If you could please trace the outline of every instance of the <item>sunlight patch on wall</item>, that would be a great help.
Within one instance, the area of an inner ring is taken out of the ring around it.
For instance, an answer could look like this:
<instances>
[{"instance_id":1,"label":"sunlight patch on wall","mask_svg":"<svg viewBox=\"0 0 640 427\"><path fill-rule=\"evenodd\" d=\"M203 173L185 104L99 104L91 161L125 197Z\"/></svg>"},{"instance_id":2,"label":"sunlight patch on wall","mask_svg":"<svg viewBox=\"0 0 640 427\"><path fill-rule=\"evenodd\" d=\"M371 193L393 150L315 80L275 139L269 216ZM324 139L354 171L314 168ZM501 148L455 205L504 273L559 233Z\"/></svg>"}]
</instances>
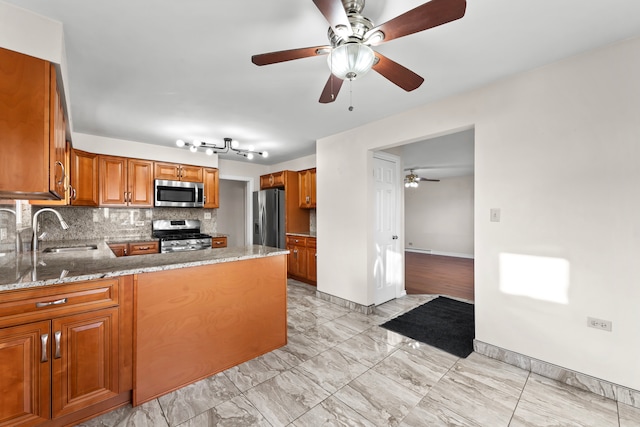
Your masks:
<instances>
[{"instance_id":1,"label":"sunlight patch on wall","mask_svg":"<svg viewBox=\"0 0 640 427\"><path fill-rule=\"evenodd\" d=\"M562 304L568 304L568 295L570 283L570 265L567 259L548 257L505 253L501 253L499 257L500 290L506 294L529 297L534 299Z\"/></svg>"}]
</instances>

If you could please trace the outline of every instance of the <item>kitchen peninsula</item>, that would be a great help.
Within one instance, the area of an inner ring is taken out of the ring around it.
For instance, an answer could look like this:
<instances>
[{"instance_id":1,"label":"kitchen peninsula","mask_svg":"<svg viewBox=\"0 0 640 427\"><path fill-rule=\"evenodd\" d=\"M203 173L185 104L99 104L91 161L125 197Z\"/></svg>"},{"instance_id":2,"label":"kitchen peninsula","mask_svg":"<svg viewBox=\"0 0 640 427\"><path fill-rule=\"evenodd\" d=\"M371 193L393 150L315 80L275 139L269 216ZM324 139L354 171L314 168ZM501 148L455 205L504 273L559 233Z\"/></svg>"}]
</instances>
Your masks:
<instances>
[{"instance_id":1,"label":"kitchen peninsula","mask_svg":"<svg viewBox=\"0 0 640 427\"><path fill-rule=\"evenodd\" d=\"M6 362L0 369L0 380L10 392L1 397L0 422L8 422L12 425L71 425L130 402L137 405L285 345L287 337L286 314L286 250L258 246L212 249L179 253L156 254L131 257L115 257L104 241L74 241L75 252L45 253L46 248L60 244L48 241L34 259L32 252L0 255L0 354Z\"/></svg>"}]
</instances>

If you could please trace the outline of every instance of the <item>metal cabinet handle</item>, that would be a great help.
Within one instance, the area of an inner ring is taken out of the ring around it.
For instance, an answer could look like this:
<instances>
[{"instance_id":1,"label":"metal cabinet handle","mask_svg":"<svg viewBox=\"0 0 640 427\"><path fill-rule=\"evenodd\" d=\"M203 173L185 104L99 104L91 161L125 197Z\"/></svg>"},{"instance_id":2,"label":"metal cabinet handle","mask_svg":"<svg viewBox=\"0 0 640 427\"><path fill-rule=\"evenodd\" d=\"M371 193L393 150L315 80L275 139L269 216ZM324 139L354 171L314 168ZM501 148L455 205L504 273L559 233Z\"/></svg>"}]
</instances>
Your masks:
<instances>
[{"instance_id":1,"label":"metal cabinet handle","mask_svg":"<svg viewBox=\"0 0 640 427\"><path fill-rule=\"evenodd\" d=\"M75 188L71 185L69 185L69 187L71 194L70 198L73 200L76 200L77 198L77 192Z\"/></svg>"},{"instance_id":2,"label":"metal cabinet handle","mask_svg":"<svg viewBox=\"0 0 640 427\"><path fill-rule=\"evenodd\" d=\"M48 334L44 334L40 336L41 342L41 362L46 362L48 361L47 350L48 338Z\"/></svg>"},{"instance_id":3,"label":"metal cabinet handle","mask_svg":"<svg viewBox=\"0 0 640 427\"><path fill-rule=\"evenodd\" d=\"M62 176L60 180L55 183L58 185L64 185L64 182L66 178L66 173L64 165L60 161L56 161L55 164L60 166L62 171Z\"/></svg>"},{"instance_id":4,"label":"metal cabinet handle","mask_svg":"<svg viewBox=\"0 0 640 427\"><path fill-rule=\"evenodd\" d=\"M50 306L55 305L59 305L67 303L67 298L63 298L58 300L46 302L37 302L36 304L36 308L41 308Z\"/></svg>"},{"instance_id":5,"label":"metal cabinet handle","mask_svg":"<svg viewBox=\"0 0 640 427\"><path fill-rule=\"evenodd\" d=\"M57 359L61 357L61 331L57 331L54 333L55 347L55 351L54 358L56 358Z\"/></svg>"},{"instance_id":6,"label":"metal cabinet handle","mask_svg":"<svg viewBox=\"0 0 640 427\"><path fill-rule=\"evenodd\" d=\"M143 247L139 247L136 249L141 250L149 250L150 248L149 246L145 246Z\"/></svg>"}]
</instances>

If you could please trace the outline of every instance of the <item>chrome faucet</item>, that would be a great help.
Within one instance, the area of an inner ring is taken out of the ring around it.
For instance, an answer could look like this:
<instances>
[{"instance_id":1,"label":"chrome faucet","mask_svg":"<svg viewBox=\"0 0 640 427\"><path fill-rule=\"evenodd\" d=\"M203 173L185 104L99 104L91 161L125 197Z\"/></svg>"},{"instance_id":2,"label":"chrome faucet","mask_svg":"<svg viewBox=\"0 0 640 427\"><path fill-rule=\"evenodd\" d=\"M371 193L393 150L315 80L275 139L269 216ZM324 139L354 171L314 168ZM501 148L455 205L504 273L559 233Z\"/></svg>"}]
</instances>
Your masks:
<instances>
[{"instance_id":1,"label":"chrome faucet","mask_svg":"<svg viewBox=\"0 0 640 427\"><path fill-rule=\"evenodd\" d=\"M36 253L38 248L37 222L37 219L40 214L47 211L52 212L55 214L60 222L61 227L65 230L69 229L69 225L65 222L60 213L51 208L44 208L39 210L34 214L32 222L33 236L33 252Z\"/></svg>"}]
</instances>

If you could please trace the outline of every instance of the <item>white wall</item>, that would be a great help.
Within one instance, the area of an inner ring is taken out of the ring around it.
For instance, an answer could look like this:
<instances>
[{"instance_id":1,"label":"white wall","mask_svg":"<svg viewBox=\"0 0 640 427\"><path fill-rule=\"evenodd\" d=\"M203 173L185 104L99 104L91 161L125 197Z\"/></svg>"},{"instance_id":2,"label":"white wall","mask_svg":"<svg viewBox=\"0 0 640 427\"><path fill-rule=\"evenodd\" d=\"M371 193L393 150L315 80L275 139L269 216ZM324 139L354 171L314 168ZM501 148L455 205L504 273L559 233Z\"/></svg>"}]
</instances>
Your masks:
<instances>
[{"instance_id":1,"label":"white wall","mask_svg":"<svg viewBox=\"0 0 640 427\"><path fill-rule=\"evenodd\" d=\"M218 168L218 155L214 154L210 156L202 152L193 153L184 148L172 147L165 147L133 141L110 138L75 132L73 134L73 145L75 149L87 151L93 153L168 162L210 167L214 168Z\"/></svg>"},{"instance_id":2,"label":"white wall","mask_svg":"<svg viewBox=\"0 0 640 427\"><path fill-rule=\"evenodd\" d=\"M304 157L303 157L289 161L276 164L270 167L269 172L275 172L285 170L289 170L296 171L308 169L316 167L316 154Z\"/></svg>"},{"instance_id":3,"label":"white wall","mask_svg":"<svg viewBox=\"0 0 640 427\"><path fill-rule=\"evenodd\" d=\"M474 247L474 176L470 175L450 178L442 178L440 182L420 182L418 187L404 189L405 211L405 245L407 250L426 251L433 254L466 257L472 258Z\"/></svg>"},{"instance_id":4,"label":"white wall","mask_svg":"<svg viewBox=\"0 0 640 427\"><path fill-rule=\"evenodd\" d=\"M354 191L353 188L369 189L371 178L368 151L475 127L475 261L476 339L640 391L640 309L640 198L638 194L640 147L640 83L640 39L634 39L572 58L484 87L323 139L317 142L318 184L318 253L318 290L366 305L373 304L366 271L373 247L369 212L371 203L367 191ZM613 332L605 332L585 327L587 315L613 321ZM501 208L501 222L489 222L489 209Z\"/></svg>"}]
</instances>

